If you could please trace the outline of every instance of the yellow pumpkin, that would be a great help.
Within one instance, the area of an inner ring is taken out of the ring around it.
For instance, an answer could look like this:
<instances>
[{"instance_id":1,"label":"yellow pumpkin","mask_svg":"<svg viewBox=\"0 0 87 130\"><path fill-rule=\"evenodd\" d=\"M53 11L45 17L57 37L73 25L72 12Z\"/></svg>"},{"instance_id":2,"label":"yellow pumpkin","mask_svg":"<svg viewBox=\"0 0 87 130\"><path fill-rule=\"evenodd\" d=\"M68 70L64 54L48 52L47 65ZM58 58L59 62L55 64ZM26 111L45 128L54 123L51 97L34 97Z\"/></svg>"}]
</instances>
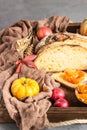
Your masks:
<instances>
[{"instance_id":1,"label":"yellow pumpkin","mask_svg":"<svg viewBox=\"0 0 87 130\"><path fill-rule=\"evenodd\" d=\"M11 86L11 91L12 95L18 98L18 99L25 98L27 96L34 96L38 94L40 90L40 88L37 81L34 80L30 78L20 77L22 78L17 79L14 81L13 82Z\"/></svg>"}]
</instances>

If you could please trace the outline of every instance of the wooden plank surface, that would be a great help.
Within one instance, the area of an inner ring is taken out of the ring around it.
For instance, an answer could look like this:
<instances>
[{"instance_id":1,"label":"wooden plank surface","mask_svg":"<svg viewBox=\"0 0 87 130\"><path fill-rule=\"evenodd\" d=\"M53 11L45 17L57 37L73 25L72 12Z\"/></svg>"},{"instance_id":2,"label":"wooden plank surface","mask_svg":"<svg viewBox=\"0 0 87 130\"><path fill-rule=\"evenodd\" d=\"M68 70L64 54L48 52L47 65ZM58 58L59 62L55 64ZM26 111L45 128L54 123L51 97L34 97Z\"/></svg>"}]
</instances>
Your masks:
<instances>
[{"instance_id":1,"label":"wooden plank surface","mask_svg":"<svg viewBox=\"0 0 87 130\"><path fill-rule=\"evenodd\" d=\"M87 119L87 107L73 107L65 108L61 108L55 107L57 108L53 107L49 109L48 113L48 117L50 122L56 122L69 120L78 119Z\"/></svg>"},{"instance_id":2,"label":"wooden plank surface","mask_svg":"<svg viewBox=\"0 0 87 130\"><path fill-rule=\"evenodd\" d=\"M52 107L48 110L47 115L50 122L56 122L69 120L76 119L87 119L87 107L74 107L64 108ZM14 122L10 117L5 107L4 107L0 105L0 123L9 123Z\"/></svg>"}]
</instances>

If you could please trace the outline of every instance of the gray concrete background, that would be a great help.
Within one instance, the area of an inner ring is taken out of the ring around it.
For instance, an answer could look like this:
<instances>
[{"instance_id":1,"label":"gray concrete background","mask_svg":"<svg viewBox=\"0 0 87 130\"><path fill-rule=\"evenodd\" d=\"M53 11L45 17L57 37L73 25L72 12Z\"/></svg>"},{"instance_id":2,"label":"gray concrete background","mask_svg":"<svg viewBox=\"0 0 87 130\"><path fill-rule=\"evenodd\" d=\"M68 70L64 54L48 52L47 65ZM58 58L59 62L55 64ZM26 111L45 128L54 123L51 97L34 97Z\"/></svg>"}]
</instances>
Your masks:
<instances>
[{"instance_id":1,"label":"gray concrete background","mask_svg":"<svg viewBox=\"0 0 87 130\"><path fill-rule=\"evenodd\" d=\"M21 19L42 19L46 17L49 17L53 15L65 15L69 17L72 21L77 22L81 21L85 18L87 17L87 0L0 0L0 28L7 26L14 23L15 22Z\"/></svg>"},{"instance_id":2,"label":"gray concrete background","mask_svg":"<svg viewBox=\"0 0 87 130\"><path fill-rule=\"evenodd\" d=\"M60 15L67 16L74 22L79 22L83 20L83 19L87 17L87 0L0 0L0 29L1 29L14 23L20 20L21 19L31 19L35 20L33 19L42 19L46 17L49 17L55 15ZM78 125L74 125L59 127L48 129L51 130L85 130L87 129L87 125L79 124ZM0 130L19 130L19 128L17 128L15 123L11 124L0 124ZM47 130L46 128L45 130Z\"/></svg>"}]
</instances>

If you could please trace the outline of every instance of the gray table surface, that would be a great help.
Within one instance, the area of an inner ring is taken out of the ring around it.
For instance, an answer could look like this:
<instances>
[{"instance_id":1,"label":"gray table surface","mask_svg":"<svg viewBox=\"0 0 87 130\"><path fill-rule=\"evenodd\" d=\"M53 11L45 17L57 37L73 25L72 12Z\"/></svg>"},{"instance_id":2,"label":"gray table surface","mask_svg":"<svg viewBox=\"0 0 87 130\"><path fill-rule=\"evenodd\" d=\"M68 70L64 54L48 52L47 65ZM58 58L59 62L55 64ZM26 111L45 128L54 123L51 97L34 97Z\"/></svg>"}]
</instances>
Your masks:
<instances>
[{"instance_id":1,"label":"gray table surface","mask_svg":"<svg viewBox=\"0 0 87 130\"><path fill-rule=\"evenodd\" d=\"M83 20L83 19L87 17L87 0L0 0L0 29L1 29L14 23L20 20L21 19L34 19L32 20L42 19L46 17L49 17L55 15L60 15L67 16L74 22L79 22ZM87 125L80 124L76 124L76 125L65 126L53 128L48 129L50 130L85 130L87 129ZM0 124L0 130L19 130L19 128L17 128L15 123L8 123L6 124ZM45 130L47 130L46 128Z\"/></svg>"}]
</instances>

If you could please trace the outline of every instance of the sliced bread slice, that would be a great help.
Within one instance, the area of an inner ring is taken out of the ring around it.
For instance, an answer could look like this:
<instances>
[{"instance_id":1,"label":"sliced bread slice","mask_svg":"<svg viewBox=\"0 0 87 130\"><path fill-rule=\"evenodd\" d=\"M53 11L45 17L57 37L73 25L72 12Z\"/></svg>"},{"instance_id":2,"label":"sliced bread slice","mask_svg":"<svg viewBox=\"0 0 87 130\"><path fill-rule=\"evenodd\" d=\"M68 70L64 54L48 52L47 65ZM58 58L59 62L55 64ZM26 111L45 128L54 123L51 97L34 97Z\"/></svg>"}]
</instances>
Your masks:
<instances>
[{"instance_id":1,"label":"sliced bread slice","mask_svg":"<svg viewBox=\"0 0 87 130\"><path fill-rule=\"evenodd\" d=\"M62 79L62 74L64 74L64 72L60 72L58 73L53 73L52 76L55 80L68 87L72 89L75 89L78 85L79 84L83 84L87 83L87 73L85 71L84 74L84 78L78 83L77 84L73 83L72 83L68 81L63 78Z\"/></svg>"},{"instance_id":2,"label":"sliced bread slice","mask_svg":"<svg viewBox=\"0 0 87 130\"><path fill-rule=\"evenodd\" d=\"M71 69L87 70L87 48L81 47L83 46L75 45L60 45L56 42L55 44L53 43L47 45L41 48L35 61L34 61L36 66L37 66L38 69L44 68L47 72L53 72L57 71L55 72L63 71L68 68Z\"/></svg>"}]
</instances>

